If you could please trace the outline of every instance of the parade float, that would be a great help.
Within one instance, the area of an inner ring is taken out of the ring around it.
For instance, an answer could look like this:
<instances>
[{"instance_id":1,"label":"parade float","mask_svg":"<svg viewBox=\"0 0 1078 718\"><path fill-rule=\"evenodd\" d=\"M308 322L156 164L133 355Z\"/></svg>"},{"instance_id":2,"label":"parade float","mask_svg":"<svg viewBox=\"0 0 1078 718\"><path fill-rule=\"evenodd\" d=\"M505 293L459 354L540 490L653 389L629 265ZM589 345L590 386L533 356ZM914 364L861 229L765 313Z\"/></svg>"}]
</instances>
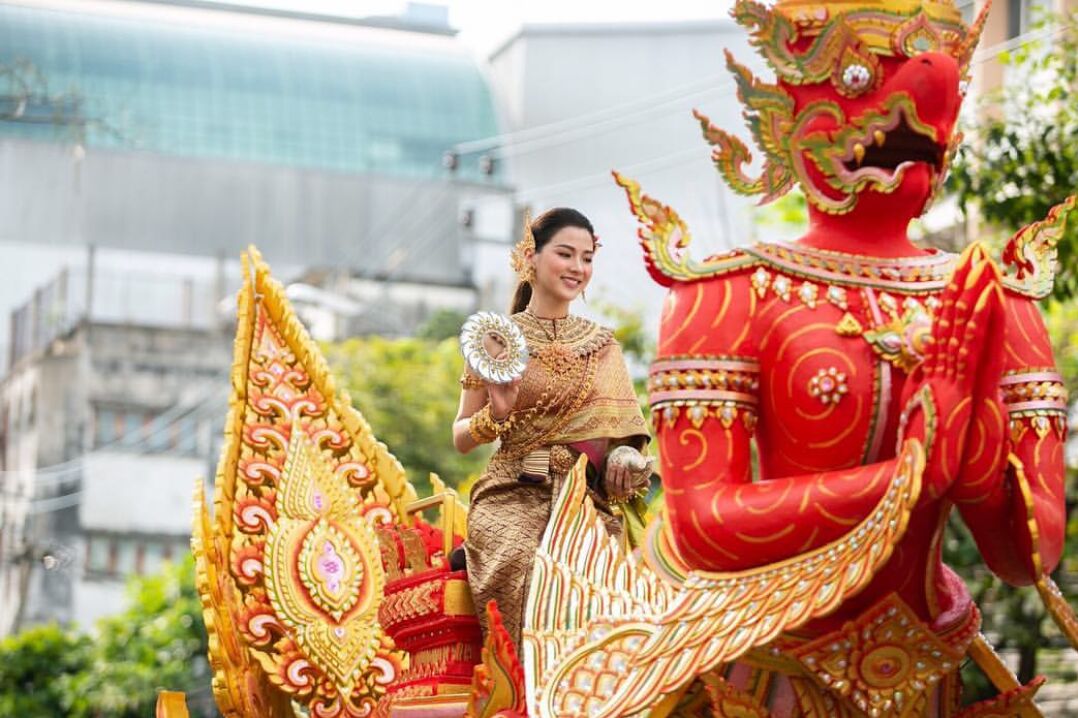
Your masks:
<instances>
[{"instance_id":1,"label":"parade float","mask_svg":"<svg viewBox=\"0 0 1078 718\"><path fill-rule=\"evenodd\" d=\"M720 173L735 190L770 202L797 185L809 200L810 230L799 243L763 243L697 261L688 254L690 234L677 212L617 175L641 226L640 237L651 276L669 289L649 391L666 499L642 549L630 555L609 536L586 494L582 462L557 497L534 567L521 646L514 646L500 626L496 606L473 606L465 570L453 570L448 556L467 537L467 508L435 477L435 496L420 500L397 462L342 392L256 251L245 256L225 445L215 483L212 515L199 489L193 542L218 706L227 718L294 716L740 716L1035 716L1039 679L1021 686L980 631L980 614L963 583L940 559L947 516L959 512L993 573L1014 585L1034 585L1063 634L1078 646L1078 621L1049 576L1062 555L1067 397L1035 302L1050 291L1057 240L1073 198L1009 239L997 264L979 244L958 255L910 246L904 230L938 191L960 138L954 127L986 9L967 27L953 3L915 0L759 3L739 0L732 13L776 74L776 83L761 80L727 56L763 166L750 177L750 153L741 140L697 116ZM999 690L990 700L963 706L958 666L971 659ZM489 611L485 641L476 612ZM162 716L184 710L162 704Z\"/></svg>"}]
</instances>

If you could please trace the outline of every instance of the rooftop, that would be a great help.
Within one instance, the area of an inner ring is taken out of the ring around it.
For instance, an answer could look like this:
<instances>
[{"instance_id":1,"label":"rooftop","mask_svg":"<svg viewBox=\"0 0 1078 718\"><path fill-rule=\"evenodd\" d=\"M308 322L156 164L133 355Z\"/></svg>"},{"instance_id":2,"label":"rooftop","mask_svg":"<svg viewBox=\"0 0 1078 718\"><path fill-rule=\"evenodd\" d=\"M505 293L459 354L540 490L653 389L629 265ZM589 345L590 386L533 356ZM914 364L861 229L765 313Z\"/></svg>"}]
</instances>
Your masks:
<instances>
[{"instance_id":1,"label":"rooftop","mask_svg":"<svg viewBox=\"0 0 1078 718\"><path fill-rule=\"evenodd\" d=\"M401 17L345 18L198 0L0 0L0 70L14 69L0 76L0 136L21 136L105 148L153 152L186 157L235 159L354 173L374 173L408 177L440 177L443 151L456 144L498 132L491 94L475 62L434 7L420 6Z\"/></svg>"}]
</instances>

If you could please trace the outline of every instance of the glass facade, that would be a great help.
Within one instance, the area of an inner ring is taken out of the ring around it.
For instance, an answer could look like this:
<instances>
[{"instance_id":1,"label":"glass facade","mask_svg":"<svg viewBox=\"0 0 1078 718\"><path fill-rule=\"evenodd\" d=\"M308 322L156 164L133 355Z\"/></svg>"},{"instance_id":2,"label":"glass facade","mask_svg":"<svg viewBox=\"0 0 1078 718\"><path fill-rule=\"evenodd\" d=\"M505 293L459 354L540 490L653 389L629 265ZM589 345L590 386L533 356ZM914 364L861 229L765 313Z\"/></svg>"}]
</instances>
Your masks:
<instances>
[{"instance_id":1,"label":"glass facade","mask_svg":"<svg viewBox=\"0 0 1078 718\"><path fill-rule=\"evenodd\" d=\"M477 66L467 55L454 51L297 38L268 37L232 30L184 27L168 23L0 4L0 69L16 69L1 75L0 134L83 141L87 147L133 149L186 157L237 159L355 173L375 173L418 178L443 176L442 154L455 143L494 135L498 129L490 91ZM461 167L462 174L479 174L478 168ZM19 95L30 98L18 108Z\"/></svg>"}]
</instances>

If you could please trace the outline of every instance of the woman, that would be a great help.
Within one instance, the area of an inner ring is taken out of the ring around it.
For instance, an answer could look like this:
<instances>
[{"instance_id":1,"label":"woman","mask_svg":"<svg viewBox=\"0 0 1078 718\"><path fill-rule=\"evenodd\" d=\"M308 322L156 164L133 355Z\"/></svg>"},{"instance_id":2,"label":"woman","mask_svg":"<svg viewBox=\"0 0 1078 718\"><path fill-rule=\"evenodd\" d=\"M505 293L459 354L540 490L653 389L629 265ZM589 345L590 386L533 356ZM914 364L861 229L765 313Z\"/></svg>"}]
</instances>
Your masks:
<instances>
[{"instance_id":1,"label":"woman","mask_svg":"<svg viewBox=\"0 0 1078 718\"><path fill-rule=\"evenodd\" d=\"M522 379L507 385L486 384L469 372L463 376L459 413L453 427L454 445L464 454L481 444L499 440L499 447L472 490L465 547L471 589L483 620L486 602L496 599L510 634L519 645L524 606L534 557L562 482L581 452L589 458L589 491L599 510L611 517L608 525L614 534L621 530L608 504L625 501L647 486L651 467L638 452L648 440L644 421L620 349L610 330L568 312L572 301L583 294L592 274L597 243L590 220L576 210L557 207L526 223L525 236L513 252L513 265L520 279L510 313L526 339L531 357Z\"/></svg>"}]
</instances>

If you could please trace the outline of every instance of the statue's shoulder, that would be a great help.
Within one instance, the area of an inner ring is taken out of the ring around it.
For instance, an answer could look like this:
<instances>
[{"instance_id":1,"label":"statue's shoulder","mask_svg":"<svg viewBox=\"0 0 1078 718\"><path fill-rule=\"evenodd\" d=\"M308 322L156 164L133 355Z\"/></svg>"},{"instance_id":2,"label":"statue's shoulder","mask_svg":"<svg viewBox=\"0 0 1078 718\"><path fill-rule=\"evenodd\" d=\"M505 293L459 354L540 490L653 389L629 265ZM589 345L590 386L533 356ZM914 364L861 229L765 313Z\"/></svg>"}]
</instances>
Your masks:
<instances>
[{"instance_id":1,"label":"statue's shoulder","mask_svg":"<svg viewBox=\"0 0 1078 718\"><path fill-rule=\"evenodd\" d=\"M664 286L673 286L678 284L699 282L709 280L732 279L742 276L748 279L752 269L760 264L760 259L741 247L706 257L699 261L687 256L675 258L667 254L649 254L645 245L645 259L649 273L656 282Z\"/></svg>"}]
</instances>

